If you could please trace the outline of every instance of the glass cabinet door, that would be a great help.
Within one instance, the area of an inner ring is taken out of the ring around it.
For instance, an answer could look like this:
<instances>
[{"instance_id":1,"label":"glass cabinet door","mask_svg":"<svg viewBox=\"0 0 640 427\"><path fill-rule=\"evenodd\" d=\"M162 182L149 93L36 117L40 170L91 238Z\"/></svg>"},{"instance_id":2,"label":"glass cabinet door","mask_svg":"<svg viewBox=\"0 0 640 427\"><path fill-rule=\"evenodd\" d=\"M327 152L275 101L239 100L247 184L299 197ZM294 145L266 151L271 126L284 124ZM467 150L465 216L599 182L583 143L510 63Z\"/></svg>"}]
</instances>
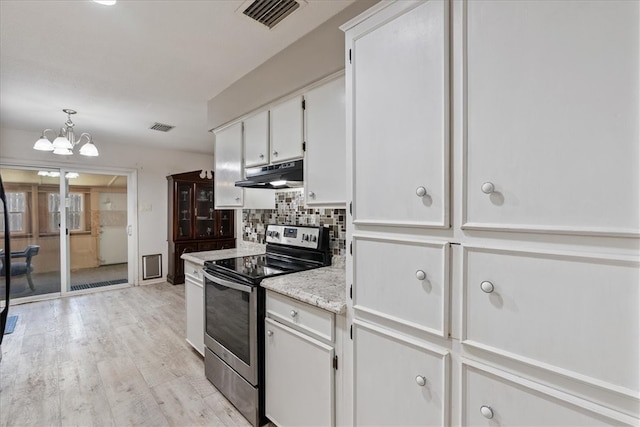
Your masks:
<instances>
[{"instance_id":1,"label":"glass cabinet door","mask_svg":"<svg viewBox=\"0 0 640 427\"><path fill-rule=\"evenodd\" d=\"M234 231L233 210L222 210L218 212L218 237L225 238L230 238L234 237Z\"/></svg>"},{"instance_id":2,"label":"glass cabinet door","mask_svg":"<svg viewBox=\"0 0 640 427\"><path fill-rule=\"evenodd\" d=\"M213 186L210 184L196 184L195 197L196 224L195 229L195 238L213 238L215 231L215 214L213 196Z\"/></svg>"},{"instance_id":3,"label":"glass cabinet door","mask_svg":"<svg viewBox=\"0 0 640 427\"><path fill-rule=\"evenodd\" d=\"M193 188L192 184L184 183L177 183L176 196L177 200L176 207L177 210L176 215L178 220L177 223L178 227L176 239L179 240L192 238L192 220L193 216L192 207L193 203L192 200L193 196L192 194Z\"/></svg>"}]
</instances>

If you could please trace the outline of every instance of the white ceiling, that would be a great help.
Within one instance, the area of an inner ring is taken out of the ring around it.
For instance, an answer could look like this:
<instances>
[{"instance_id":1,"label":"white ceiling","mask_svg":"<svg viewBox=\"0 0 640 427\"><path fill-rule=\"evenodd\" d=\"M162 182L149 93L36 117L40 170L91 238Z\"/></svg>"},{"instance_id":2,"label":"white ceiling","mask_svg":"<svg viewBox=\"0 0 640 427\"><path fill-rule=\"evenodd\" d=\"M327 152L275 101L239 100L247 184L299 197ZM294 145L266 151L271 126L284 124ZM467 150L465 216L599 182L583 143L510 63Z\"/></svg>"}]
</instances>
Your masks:
<instances>
[{"instance_id":1,"label":"white ceiling","mask_svg":"<svg viewBox=\"0 0 640 427\"><path fill-rule=\"evenodd\" d=\"M310 0L271 30L239 13L248 3L242 0L119 0L115 6L103 6L90 0L0 0L0 126L39 133L45 128L59 129L66 119L63 107L79 111L73 118L76 132L90 132L98 147L110 141L207 153L212 153L212 136L206 126L206 102L244 75L349 5L355 0ZM166 134L148 129L156 122L172 125L176 128Z\"/></svg>"}]
</instances>

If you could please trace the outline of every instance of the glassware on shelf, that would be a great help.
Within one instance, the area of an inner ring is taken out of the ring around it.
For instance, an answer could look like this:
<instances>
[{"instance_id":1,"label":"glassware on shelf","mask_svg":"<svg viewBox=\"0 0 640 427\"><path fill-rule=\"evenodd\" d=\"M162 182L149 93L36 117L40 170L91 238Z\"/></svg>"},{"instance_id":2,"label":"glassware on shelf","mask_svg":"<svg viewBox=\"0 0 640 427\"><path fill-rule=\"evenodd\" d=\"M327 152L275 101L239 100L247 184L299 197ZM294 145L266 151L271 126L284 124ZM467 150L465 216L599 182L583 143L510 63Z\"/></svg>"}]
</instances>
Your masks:
<instances>
[{"instance_id":1,"label":"glassware on shelf","mask_svg":"<svg viewBox=\"0 0 640 427\"><path fill-rule=\"evenodd\" d=\"M188 214L188 210L182 210L181 212L183 215L182 220L187 220L189 219L187 215Z\"/></svg>"},{"instance_id":2,"label":"glassware on shelf","mask_svg":"<svg viewBox=\"0 0 640 427\"><path fill-rule=\"evenodd\" d=\"M187 190L183 190L182 192L181 190L182 201L188 201L188 192Z\"/></svg>"}]
</instances>

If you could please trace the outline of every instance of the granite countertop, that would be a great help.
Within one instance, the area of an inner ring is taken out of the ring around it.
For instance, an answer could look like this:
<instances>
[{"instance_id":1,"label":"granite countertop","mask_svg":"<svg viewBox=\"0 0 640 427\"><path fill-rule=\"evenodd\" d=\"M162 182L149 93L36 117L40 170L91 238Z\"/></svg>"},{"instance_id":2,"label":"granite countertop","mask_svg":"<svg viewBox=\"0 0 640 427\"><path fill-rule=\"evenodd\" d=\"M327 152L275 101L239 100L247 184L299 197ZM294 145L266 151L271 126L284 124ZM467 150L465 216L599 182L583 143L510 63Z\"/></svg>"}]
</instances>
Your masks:
<instances>
[{"instance_id":1,"label":"granite countertop","mask_svg":"<svg viewBox=\"0 0 640 427\"><path fill-rule=\"evenodd\" d=\"M229 249L209 251L185 253L181 255L181 259L191 262L198 265L203 266L205 261L217 260L221 259L239 257L261 254L266 253L266 246L262 244L246 242L239 242L240 246L234 249Z\"/></svg>"},{"instance_id":2,"label":"granite countertop","mask_svg":"<svg viewBox=\"0 0 640 427\"><path fill-rule=\"evenodd\" d=\"M260 284L264 288L337 314L344 314L346 310L346 293L345 256L334 256L331 266L264 279Z\"/></svg>"}]
</instances>

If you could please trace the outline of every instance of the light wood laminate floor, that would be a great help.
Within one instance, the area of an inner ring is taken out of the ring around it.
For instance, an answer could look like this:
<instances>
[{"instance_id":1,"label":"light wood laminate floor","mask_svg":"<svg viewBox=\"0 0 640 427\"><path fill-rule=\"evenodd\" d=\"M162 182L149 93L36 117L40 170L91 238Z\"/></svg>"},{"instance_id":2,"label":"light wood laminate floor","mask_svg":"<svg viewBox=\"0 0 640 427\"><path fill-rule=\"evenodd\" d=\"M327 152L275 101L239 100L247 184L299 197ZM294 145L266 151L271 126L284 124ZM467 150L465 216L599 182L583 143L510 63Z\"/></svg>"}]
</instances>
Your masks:
<instances>
[{"instance_id":1,"label":"light wood laminate floor","mask_svg":"<svg viewBox=\"0 0 640 427\"><path fill-rule=\"evenodd\" d=\"M185 317L184 286L173 286L165 283L109 291L14 306L10 308L10 315L19 315L15 332L5 336L2 346L3 357L0 363L0 426L197 426L250 426L247 422L224 397L205 378L202 358L185 341Z\"/></svg>"}]
</instances>

